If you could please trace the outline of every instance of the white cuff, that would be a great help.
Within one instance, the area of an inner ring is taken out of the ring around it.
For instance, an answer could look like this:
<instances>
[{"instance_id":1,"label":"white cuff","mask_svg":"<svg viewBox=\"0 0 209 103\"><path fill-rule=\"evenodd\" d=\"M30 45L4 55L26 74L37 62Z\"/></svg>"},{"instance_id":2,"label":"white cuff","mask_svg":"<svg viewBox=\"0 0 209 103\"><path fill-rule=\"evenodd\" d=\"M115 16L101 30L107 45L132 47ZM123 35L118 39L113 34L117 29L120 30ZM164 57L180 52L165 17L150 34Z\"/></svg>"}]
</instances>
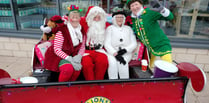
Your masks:
<instances>
[{"instance_id":1,"label":"white cuff","mask_svg":"<svg viewBox=\"0 0 209 103\"><path fill-rule=\"evenodd\" d=\"M168 10L168 9L164 7L164 9L160 12L162 16L167 17L170 15L170 10Z\"/></svg>"},{"instance_id":2,"label":"white cuff","mask_svg":"<svg viewBox=\"0 0 209 103\"><path fill-rule=\"evenodd\" d=\"M73 58L71 56L67 56L65 59L65 60L69 60Z\"/></svg>"}]
</instances>

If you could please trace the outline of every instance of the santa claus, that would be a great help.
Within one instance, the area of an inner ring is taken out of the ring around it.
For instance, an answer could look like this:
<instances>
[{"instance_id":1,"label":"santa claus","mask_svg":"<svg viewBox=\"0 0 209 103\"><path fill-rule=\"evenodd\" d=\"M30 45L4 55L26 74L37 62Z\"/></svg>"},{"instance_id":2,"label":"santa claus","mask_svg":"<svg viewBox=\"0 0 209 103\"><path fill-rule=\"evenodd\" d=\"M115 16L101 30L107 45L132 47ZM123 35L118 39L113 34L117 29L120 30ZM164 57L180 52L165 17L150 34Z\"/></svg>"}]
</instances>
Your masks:
<instances>
[{"instance_id":1,"label":"santa claus","mask_svg":"<svg viewBox=\"0 0 209 103\"><path fill-rule=\"evenodd\" d=\"M108 61L105 50L103 48L105 35L105 31L106 27L110 24L106 23L106 14L104 10L100 7L96 6L90 6L87 12L85 17L81 19L81 24L83 28L83 32L87 35L86 42L86 48L85 53L82 59L82 66L83 74L86 80L100 80L104 79L104 76L106 72L108 65Z\"/></svg>"}]
</instances>

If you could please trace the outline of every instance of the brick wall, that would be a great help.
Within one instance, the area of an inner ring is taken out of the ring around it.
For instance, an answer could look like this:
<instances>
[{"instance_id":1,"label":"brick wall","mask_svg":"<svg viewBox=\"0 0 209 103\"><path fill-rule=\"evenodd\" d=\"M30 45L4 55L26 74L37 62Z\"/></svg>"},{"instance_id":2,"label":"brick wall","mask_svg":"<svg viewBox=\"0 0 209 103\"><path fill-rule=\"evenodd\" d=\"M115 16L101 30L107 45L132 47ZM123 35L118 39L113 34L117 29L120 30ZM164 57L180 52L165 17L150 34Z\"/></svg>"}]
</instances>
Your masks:
<instances>
[{"instance_id":1,"label":"brick wall","mask_svg":"<svg viewBox=\"0 0 209 103\"><path fill-rule=\"evenodd\" d=\"M195 64L201 68L206 72L209 72L209 49L199 49L183 48L173 48L173 60L176 60L178 62L189 62Z\"/></svg>"},{"instance_id":2,"label":"brick wall","mask_svg":"<svg viewBox=\"0 0 209 103\"><path fill-rule=\"evenodd\" d=\"M34 44L35 44L40 40L36 39L30 39L18 38L4 37L0 37L0 55L3 56L8 56L23 57L32 57L32 50L34 46Z\"/></svg>"},{"instance_id":3,"label":"brick wall","mask_svg":"<svg viewBox=\"0 0 209 103\"><path fill-rule=\"evenodd\" d=\"M35 44L40 40L36 39L30 39L18 38L4 37L0 37L0 56L9 56L22 57L26 57L30 58L32 55L32 50ZM177 61L178 62L190 62L194 64L195 64L201 68L206 72L209 72L209 49L200 49L182 48L175 48L174 46L173 51L173 59Z\"/></svg>"}]
</instances>

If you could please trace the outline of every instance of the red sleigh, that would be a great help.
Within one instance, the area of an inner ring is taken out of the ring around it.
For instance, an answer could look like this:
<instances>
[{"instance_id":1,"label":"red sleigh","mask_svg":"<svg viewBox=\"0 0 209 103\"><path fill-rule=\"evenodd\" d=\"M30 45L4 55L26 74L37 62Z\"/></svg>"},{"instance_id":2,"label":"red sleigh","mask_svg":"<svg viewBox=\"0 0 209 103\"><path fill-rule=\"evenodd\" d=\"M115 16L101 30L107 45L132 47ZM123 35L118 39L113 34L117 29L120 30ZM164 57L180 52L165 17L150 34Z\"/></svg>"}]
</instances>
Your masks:
<instances>
[{"instance_id":1,"label":"red sleigh","mask_svg":"<svg viewBox=\"0 0 209 103\"><path fill-rule=\"evenodd\" d=\"M106 75L105 80L85 81L81 74L77 81L71 82L57 82L57 80L59 73L53 72L45 69L41 64L35 52L33 51L32 61L32 65L33 77L38 78L38 83L24 83L17 80L12 79L8 73L0 68L0 103L186 103L186 88L189 80L191 80L192 88L197 92L201 92L204 88L206 84L206 77L202 69L193 64L185 62L180 63L176 63L176 67L178 68L178 72L171 77L165 77L153 78L153 72L148 68L145 72L141 70L141 62L137 59L145 59L149 62L149 56L148 52L146 48L142 48L143 54L135 60L133 60L129 63L130 65L130 79L109 80Z\"/></svg>"},{"instance_id":2,"label":"red sleigh","mask_svg":"<svg viewBox=\"0 0 209 103\"><path fill-rule=\"evenodd\" d=\"M202 91L205 86L206 82L206 78L204 72L199 68L191 63L183 62L176 65L179 71L176 75L172 77L158 78L149 78L152 74L151 70L148 69L145 73L141 71L140 66L136 66L136 60L135 63L130 66L130 72L131 78L122 80L108 80L108 77L104 80L90 81L85 81L82 79L72 82L56 82L56 80L46 81L44 82L43 80L49 79L49 76L57 76L50 74L51 72L47 71L39 72L40 74L35 73L33 76L38 77L41 82L37 83L17 84L11 79L9 74L5 70L0 69L0 102L3 103L58 103L56 102L65 103L125 103L129 103L127 102L136 103L186 103L185 94L186 89L188 81L191 80L192 88L197 92ZM44 70L38 62L34 54L32 62L33 72L37 69L42 69ZM148 54L146 50L144 52L143 59L148 59Z\"/></svg>"}]
</instances>

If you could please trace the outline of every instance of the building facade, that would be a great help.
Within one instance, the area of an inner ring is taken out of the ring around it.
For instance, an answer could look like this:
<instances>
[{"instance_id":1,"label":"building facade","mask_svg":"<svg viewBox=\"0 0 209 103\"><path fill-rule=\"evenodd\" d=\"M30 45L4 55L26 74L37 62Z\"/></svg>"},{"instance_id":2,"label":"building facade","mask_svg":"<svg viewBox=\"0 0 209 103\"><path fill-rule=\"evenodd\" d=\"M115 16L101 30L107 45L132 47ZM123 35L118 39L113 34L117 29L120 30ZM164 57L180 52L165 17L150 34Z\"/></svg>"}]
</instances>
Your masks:
<instances>
[{"instance_id":1,"label":"building facade","mask_svg":"<svg viewBox=\"0 0 209 103\"><path fill-rule=\"evenodd\" d=\"M42 34L39 28L43 23L44 18L49 18L54 15L63 15L67 14L67 7L72 4L76 5L83 9L82 16L84 16L89 6L95 5L100 6L108 13L107 20L111 20L111 11L114 7L118 6L122 7L127 10L126 4L126 0L0 0L0 55L6 56L29 57L29 58L33 55L32 50L34 46L39 40ZM194 63L198 65L208 72L209 70L209 0L159 0L163 5L171 10L175 17L174 20L166 22L160 22L161 26L171 41L173 49L173 58L179 62L186 61ZM144 0L145 6L149 7L148 0Z\"/></svg>"}]
</instances>

